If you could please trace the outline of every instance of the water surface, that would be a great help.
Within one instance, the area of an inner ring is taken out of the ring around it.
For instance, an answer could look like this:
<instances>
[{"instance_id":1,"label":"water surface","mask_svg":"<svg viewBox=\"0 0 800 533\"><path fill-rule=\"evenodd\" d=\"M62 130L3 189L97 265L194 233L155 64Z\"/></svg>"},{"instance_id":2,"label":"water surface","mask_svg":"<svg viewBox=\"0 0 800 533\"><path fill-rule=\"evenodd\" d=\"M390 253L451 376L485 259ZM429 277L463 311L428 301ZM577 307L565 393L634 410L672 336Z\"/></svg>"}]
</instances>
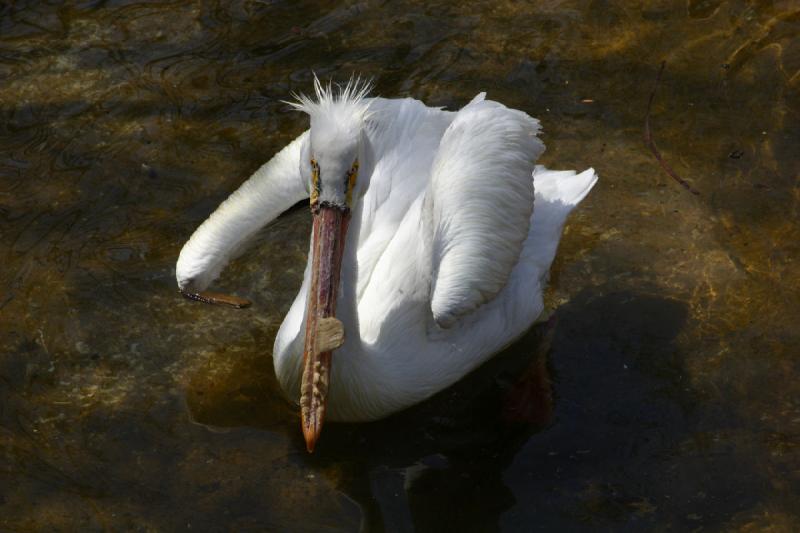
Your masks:
<instances>
[{"instance_id":1,"label":"water surface","mask_svg":"<svg viewBox=\"0 0 800 533\"><path fill-rule=\"evenodd\" d=\"M800 12L795 1L519 2L299 2L254 0L235 2L17 2L0 8L0 435L0 530L406 530L757 529L800 529L800 225ZM181 246L199 223L258 166L308 126L280 100L311 87L312 72L342 80L354 72L374 79L379 96L411 96L455 110L479 92L541 118L547 150L542 161L553 168L597 168L602 181L569 220L545 299L553 316L455 389L386 422L328 426L315 456L304 453L296 410L284 401L272 371L271 346L278 327L299 286L306 257L310 216L299 206L262 231L252 249L227 269L215 288L250 298L255 304L244 312L183 301L175 291L174 264ZM694 196L666 175L642 141L646 107L662 59L668 62L651 111L652 134L666 161L701 194Z\"/></svg>"}]
</instances>

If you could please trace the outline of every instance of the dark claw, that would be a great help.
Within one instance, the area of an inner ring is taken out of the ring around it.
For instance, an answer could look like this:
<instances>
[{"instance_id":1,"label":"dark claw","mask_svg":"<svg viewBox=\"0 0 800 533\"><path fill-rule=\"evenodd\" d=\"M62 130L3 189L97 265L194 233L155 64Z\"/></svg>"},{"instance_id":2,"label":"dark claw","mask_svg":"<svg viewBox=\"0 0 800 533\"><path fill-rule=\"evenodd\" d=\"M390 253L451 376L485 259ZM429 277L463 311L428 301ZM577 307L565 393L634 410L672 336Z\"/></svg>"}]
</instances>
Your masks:
<instances>
[{"instance_id":1,"label":"dark claw","mask_svg":"<svg viewBox=\"0 0 800 533\"><path fill-rule=\"evenodd\" d=\"M180 293L186 298L191 300L214 305L225 305L239 309L248 307L252 304L249 300L234 296L220 293L205 291L197 293L185 291L179 288Z\"/></svg>"}]
</instances>

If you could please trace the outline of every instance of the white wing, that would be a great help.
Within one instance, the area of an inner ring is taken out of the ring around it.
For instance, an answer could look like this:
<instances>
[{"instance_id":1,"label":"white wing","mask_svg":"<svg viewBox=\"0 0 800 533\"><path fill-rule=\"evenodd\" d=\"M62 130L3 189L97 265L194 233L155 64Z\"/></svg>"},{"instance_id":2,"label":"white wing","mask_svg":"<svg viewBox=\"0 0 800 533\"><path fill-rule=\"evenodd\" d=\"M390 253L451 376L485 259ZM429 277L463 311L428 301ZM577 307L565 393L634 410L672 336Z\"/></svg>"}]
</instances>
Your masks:
<instances>
[{"instance_id":1,"label":"white wing","mask_svg":"<svg viewBox=\"0 0 800 533\"><path fill-rule=\"evenodd\" d=\"M176 277L180 288L190 290L203 290L216 278L229 261L258 230L291 206L308 196L307 184L300 175L300 158L309 137L306 131L261 167L212 213L193 234L181 251L176 267Z\"/></svg>"},{"instance_id":2,"label":"white wing","mask_svg":"<svg viewBox=\"0 0 800 533\"><path fill-rule=\"evenodd\" d=\"M433 228L433 278L431 292L431 308L435 321L442 327L452 326L460 317L493 298L505 285L514 266L518 262L522 246L529 232L529 224L534 202L532 173L535 161L545 148L536 135L539 130L539 122L521 111L510 109L496 102L486 101L482 93L459 112L443 136L432 170L431 185L426 198Z\"/></svg>"}]
</instances>

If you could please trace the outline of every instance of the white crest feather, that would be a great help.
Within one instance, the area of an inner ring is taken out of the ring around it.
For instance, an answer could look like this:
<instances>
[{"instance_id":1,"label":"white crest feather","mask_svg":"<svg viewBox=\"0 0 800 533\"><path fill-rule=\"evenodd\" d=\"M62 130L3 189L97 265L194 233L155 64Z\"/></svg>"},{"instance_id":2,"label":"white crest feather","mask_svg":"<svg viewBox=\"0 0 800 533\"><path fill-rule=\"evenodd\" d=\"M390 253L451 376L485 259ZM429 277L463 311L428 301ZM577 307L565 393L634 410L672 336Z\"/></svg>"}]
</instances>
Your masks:
<instances>
[{"instance_id":1,"label":"white crest feather","mask_svg":"<svg viewBox=\"0 0 800 533\"><path fill-rule=\"evenodd\" d=\"M283 101L294 109L307 113L312 119L323 119L341 122L355 120L363 123L369 116L370 100L365 99L373 87L372 81L352 76L344 86L338 84L334 87L330 81L325 86L314 73L314 97L303 94L293 93L294 101Z\"/></svg>"}]
</instances>

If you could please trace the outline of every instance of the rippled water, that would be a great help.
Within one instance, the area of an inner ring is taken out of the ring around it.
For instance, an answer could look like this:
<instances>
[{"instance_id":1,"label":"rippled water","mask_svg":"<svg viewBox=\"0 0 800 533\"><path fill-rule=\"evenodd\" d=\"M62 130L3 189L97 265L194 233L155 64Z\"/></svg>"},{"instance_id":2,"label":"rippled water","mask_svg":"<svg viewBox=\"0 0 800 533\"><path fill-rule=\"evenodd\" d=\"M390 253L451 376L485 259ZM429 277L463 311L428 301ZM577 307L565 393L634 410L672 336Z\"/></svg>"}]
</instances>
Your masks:
<instances>
[{"instance_id":1,"label":"rippled water","mask_svg":"<svg viewBox=\"0 0 800 533\"><path fill-rule=\"evenodd\" d=\"M235 2L17 2L0 7L0 424L0 530L77 530L500 530L624 528L800 530L800 224L800 11L795 1L581 2L292 2L256 0ZM279 100L309 88L313 69L322 77L370 76L380 96L411 96L456 110L479 91L542 119L549 167L598 169L602 181L572 217L554 266L547 301L554 316L455 388L391 420L363 425L329 425L313 457L303 450L296 410L283 400L271 367L272 338L302 279L310 223L306 208L295 208L261 233L256 245L226 271L216 288L250 298L255 305L244 311L199 305L177 296L173 268L180 247L197 225L252 171L307 126ZM692 196L662 170L641 139L647 103L661 60L668 62L650 114L653 136L665 160L701 194Z\"/></svg>"}]
</instances>

